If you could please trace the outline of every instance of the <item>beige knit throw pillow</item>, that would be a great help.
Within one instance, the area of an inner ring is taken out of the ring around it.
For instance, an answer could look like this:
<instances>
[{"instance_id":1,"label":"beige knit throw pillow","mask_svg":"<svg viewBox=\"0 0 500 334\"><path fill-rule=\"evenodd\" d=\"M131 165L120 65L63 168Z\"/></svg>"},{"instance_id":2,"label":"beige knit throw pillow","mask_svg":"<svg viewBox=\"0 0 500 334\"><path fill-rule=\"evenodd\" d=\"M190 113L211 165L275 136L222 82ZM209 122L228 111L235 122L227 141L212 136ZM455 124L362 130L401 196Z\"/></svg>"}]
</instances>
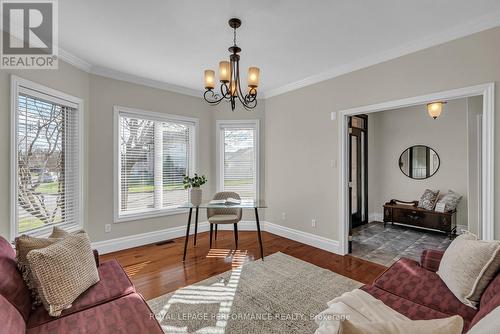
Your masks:
<instances>
[{"instance_id":1,"label":"beige knit throw pillow","mask_svg":"<svg viewBox=\"0 0 500 334\"><path fill-rule=\"evenodd\" d=\"M470 233L466 233L457 237L446 250L442 259L437 273L454 295L463 303L468 306L475 308L480 300L482 294L500 268L500 241L487 241L477 240L476 236Z\"/></svg>"},{"instance_id":2,"label":"beige knit throw pillow","mask_svg":"<svg viewBox=\"0 0 500 334\"><path fill-rule=\"evenodd\" d=\"M25 235L20 236L15 239L16 257L17 265L22 275L24 281L31 293L33 301L33 307L40 305L42 303L38 295L36 287L37 287L38 283L32 274L27 259L27 255L31 250L44 248L57 242L70 234L59 227L54 227L51 235L47 238L32 237Z\"/></svg>"},{"instance_id":3,"label":"beige knit throw pillow","mask_svg":"<svg viewBox=\"0 0 500 334\"><path fill-rule=\"evenodd\" d=\"M70 307L73 302L80 294L99 281L99 277L89 239L86 233L77 233L79 234L70 235L58 242L44 248L31 251L27 257L32 272L40 284L37 288L43 303L50 316L59 316L63 310Z\"/></svg>"}]
</instances>

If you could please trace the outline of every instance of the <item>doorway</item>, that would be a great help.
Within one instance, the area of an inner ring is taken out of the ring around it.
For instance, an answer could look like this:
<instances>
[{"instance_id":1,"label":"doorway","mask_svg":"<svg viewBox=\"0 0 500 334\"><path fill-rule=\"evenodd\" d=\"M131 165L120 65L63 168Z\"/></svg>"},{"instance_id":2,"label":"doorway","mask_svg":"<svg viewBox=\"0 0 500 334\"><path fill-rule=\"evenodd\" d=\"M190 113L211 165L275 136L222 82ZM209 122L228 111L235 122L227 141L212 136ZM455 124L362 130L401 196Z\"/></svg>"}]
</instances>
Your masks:
<instances>
[{"instance_id":1,"label":"doorway","mask_svg":"<svg viewBox=\"0 0 500 334\"><path fill-rule=\"evenodd\" d=\"M340 224L339 253L343 255L349 253L349 239L352 215L352 209L350 205L351 194L349 185L350 165L350 152L349 121L350 117L367 114L375 112L419 105L432 101L449 100L481 95L483 100L483 104L481 136L481 165L480 169L481 181L481 188L480 195L481 201L479 209L480 213L480 238L484 240L494 240L494 158L494 142L493 138L494 128L494 83L479 85L397 100L339 111L339 136L340 142L339 163L340 203L339 218Z\"/></svg>"},{"instance_id":2,"label":"doorway","mask_svg":"<svg viewBox=\"0 0 500 334\"><path fill-rule=\"evenodd\" d=\"M352 252L352 235L353 229L368 223L368 142L367 132L368 130L368 115L356 115L349 118L348 122L349 128L349 206L350 210L349 221L349 252Z\"/></svg>"}]
</instances>

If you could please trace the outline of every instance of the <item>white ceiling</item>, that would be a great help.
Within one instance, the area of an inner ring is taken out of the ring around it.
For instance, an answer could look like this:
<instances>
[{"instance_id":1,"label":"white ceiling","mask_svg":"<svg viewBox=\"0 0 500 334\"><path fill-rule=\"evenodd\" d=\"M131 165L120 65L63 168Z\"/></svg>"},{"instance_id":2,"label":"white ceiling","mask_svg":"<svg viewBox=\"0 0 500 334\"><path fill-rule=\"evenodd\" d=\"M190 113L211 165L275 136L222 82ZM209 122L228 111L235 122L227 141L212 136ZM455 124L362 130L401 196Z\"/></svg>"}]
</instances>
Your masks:
<instances>
[{"instance_id":1,"label":"white ceiling","mask_svg":"<svg viewBox=\"0 0 500 334\"><path fill-rule=\"evenodd\" d=\"M227 49L232 43L232 32L226 21L233 16L241 18L243 23L238 32L238 45L242 48L241 63L244 73L249 65L261 67L261 88L268 96L376 63L478 31L500 25L500 0L335 0L331 1L309 0L220 0L214 1L172 0L61 0L59 4L59 15L60 48L90 64L93 72L131 75L199 91L203 89L202 74L204 69L216 69L219 61L228 57Z\"/></svg>"}]
</instances>

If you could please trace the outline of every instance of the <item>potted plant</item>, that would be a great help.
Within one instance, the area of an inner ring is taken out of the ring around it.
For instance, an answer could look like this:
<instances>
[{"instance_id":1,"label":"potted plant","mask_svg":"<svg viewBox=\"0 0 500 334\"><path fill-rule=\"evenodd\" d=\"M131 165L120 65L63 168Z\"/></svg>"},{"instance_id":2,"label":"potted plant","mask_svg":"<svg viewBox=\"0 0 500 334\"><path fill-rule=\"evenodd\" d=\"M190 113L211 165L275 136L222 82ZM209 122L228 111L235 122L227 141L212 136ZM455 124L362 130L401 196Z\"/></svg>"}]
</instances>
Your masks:
<instances>
[{"instance_id":1,"label":"potted plant","mask_svg":"<svg viewBox=\"0 0 500 334\"><path fill-rule=\"evenodd\" d=\"M184 187L184 189L190 189L190 194L191 204L195 206L199 206L201 204L202 200L202 191L201 186L207 182L205 175L199 176L196 172L192 178L187 175L184 175L183 183Z\"/></svg>"}]
</instances>

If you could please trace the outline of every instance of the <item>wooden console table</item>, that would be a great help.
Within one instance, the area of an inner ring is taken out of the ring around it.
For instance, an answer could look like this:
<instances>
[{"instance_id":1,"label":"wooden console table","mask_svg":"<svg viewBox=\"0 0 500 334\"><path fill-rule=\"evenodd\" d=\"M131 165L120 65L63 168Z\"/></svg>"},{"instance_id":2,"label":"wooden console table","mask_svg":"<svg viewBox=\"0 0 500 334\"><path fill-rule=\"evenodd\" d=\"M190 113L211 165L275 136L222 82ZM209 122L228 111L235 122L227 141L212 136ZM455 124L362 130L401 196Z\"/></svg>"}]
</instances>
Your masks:
<instances>
[{"instance_id":1,"label":"wooden console table","mask_svg":"<svg viewBox=\"0 0 500 334\"><path fill-rule=\"evenodd\" d=\"M456 232L456 210L445 212L439 212L418 208L418 201L406 202L393 199L384 205L384 226L389 222L413 226L414 227L436 230L447 233L451 238Z\"/></svg>"}]
</instances>

